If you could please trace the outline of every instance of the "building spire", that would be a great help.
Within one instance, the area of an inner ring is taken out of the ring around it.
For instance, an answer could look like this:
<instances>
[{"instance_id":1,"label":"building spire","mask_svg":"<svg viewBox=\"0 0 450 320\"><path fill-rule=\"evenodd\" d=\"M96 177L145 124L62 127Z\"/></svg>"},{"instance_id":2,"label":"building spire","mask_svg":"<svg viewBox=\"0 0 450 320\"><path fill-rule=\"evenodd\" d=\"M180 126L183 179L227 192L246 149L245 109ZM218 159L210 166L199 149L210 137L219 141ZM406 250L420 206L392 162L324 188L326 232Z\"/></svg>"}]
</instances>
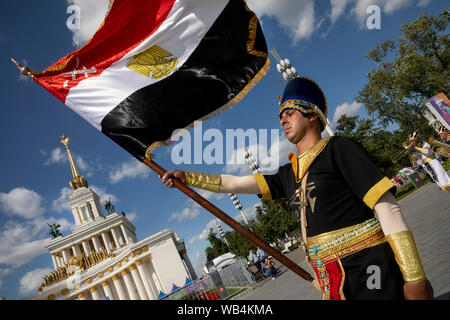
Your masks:
<instances>
[{"instance_id":1,"label":"building spire","mask_svg":"<svg viewBox=\"0 0 450 320\"><path fill-rule=\"evenodd\" d=\"M75 190L82 187L88 187L88 183L87 180L85 180L83 176L80 176L74 162L68 145L69 143L69 139L67 136L63 135L61 137L61 142L65 145L68 155L71 169L73 177L73 180L70 181L69 184L72 189Z\"/></svg>"}]
</instances>

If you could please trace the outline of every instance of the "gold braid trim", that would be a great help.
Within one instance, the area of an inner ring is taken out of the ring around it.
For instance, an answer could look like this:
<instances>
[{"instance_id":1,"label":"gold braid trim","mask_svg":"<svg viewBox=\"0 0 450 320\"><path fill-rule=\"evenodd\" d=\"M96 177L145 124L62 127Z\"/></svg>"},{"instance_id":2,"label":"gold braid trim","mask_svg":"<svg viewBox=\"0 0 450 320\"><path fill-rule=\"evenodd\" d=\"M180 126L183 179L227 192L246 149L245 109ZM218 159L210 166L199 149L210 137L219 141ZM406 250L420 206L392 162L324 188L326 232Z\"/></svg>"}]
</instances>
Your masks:
<instances>
[{"instance_id":1,"label":"gold braid trim","mask_svg":"<svg viewBox=\"0 0 450 320\"><path fill-rule=\"evenodd\" d=\"M185 171L186 179L186 184L195 187L217 193L219 192L219 190L221 179L220 175L214 174L208 174L202 173Z\"/></svg>"},{"instance_id":2,"label":"gold braid trim","mask_svg":"<svg viewBox=\"0 0 450 320\"><path fill-rule=\"evenodd\" d=\"M425 280L426 276L424 271L412 233L410 230L403 231L385 236L392 249L395 255L395 258L401 270L405 282L410 283L417 283Z\"/></svg>"},{"instance_id":3,"label":"gold braid trim","mask_svg":"<svg viewBox=\"0 0 450 320\"><path fill-rule=\"evenodd\" d=\"M383 194L395 186L392 181L388 178L384 177L373 186L369 190L365 195L363 198L363 201L369 208L373 209L376 204Z\"/></svg>"},{"instance_id":4,"label":"gold braid trim","mask_svg":"<svg viewBox=\"0 0 450 320\"><path fill-rule=\"evenodd\" d=\"M264 177L261 173L256 173L258 174L254 174L253 176L260 190L262 195L262 199L268 200L272 200L272 196L270 190L266 181Z\"/></svg>"}]
</instances>

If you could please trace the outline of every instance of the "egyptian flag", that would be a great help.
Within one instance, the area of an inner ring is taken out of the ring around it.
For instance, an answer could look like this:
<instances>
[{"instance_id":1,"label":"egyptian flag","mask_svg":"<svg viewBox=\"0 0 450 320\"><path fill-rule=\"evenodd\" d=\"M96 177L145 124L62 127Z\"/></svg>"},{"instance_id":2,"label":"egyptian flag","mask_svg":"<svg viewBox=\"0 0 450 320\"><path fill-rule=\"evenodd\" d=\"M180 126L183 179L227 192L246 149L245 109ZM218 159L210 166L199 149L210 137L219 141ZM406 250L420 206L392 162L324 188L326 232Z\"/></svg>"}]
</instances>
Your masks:
<instances>
[{"instance_id":1,"label":"egyptian flag","mask_svg":"<svg viewBox=\"0 0 450 320\"><path fill-rule=\"evenodd\" d=\"M245 95L266 73L270 65L265 40L257 18L242 0L115 0L99 29L89 41L81 48L63 58L42 72L34 74L34 80L54 95L70 108L137 158L143 162L147 150L162 144L170 144L170 137L175 129L192 127L195 121L208 119L238 103Z\"/></svg>"}]
</instances>

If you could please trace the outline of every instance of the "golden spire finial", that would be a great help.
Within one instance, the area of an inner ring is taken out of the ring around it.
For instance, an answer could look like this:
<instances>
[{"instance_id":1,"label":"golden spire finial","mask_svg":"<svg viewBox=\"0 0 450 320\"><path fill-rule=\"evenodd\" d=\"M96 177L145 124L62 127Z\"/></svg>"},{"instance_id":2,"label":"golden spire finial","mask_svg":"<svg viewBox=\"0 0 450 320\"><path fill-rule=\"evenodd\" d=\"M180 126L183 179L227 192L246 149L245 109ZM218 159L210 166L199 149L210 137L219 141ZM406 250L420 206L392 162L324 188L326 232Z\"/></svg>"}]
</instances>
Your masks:
<instances>
[{"instance_id":1,"label":"golden spire finial","mask_svg":"<svg viewBox=\"0 0 450 320\"><path fill-rule=\"evenodd\" d=\"M12 58L11 59L11 60L17 67L21 73L25 76L26 76L35 77L33 76L37 73L35 72L33 72L30 68L26 66L22 66L19 62Z\"/></svg>"},{"instance_id":2,"label":"golden spire finial","mask_svg":"<svg viewBox=\"0 0 450 320\"><path fill-rule=\"evenodd\" d=\"M71 169L73 177L73 180L70 181L69 184L72 189L75 190L81 187L88 187L88 183L87 180L85 180L83 176L80 176L74 162L68 145L70 139L66 136L63 134L61 137L61 142L65 145L68 155Z\"/></svg>"}]
</instances>

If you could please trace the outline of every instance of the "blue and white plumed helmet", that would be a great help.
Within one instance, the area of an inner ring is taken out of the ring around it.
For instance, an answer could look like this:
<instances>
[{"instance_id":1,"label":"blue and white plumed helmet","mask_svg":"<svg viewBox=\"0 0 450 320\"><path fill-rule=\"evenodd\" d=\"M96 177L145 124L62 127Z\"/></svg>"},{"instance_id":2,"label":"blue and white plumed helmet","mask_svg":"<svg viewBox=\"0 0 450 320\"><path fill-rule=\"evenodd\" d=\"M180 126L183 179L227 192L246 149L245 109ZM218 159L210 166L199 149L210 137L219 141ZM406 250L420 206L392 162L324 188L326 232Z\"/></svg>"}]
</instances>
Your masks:
<instances>
[{"instance_id":1,"label":"blue and white plumed helmet","mask_svg":"<svg viewBox=\"0 0 450 320\"><path fill-rule=\"evenodd\" d=\"M288 82L285 88L284 93L280 101L279 117L281 118L282 113L286 110L293 109L300 111L305 118L309 114L313 113L317 114L320 121L321 131L325 130L327 123L327 102L324 94L320 87L311 79L304 77L296 77Z\"/></svg>"}]
</instances>

